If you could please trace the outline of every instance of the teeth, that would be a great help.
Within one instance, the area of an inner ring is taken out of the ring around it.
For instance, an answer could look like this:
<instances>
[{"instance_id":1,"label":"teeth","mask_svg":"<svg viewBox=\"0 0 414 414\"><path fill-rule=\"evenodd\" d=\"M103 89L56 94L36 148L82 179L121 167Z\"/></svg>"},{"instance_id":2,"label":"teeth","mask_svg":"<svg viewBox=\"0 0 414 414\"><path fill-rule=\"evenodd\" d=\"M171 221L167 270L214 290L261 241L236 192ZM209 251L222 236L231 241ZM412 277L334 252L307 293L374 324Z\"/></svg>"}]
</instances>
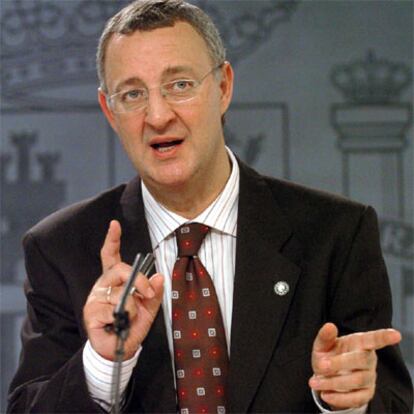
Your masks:
<instances>
[{"instance_id":1,"label":"teeth","mask_svg":"<svg viewBox=\"0 0 414 414\"><path fill-rule=\"evenodd\" d=\"M158 152L162 152L163 153L171 151L174 147L182 143L179 141L178 140L176 141L169 142L158 144L153 145L153 148L157 150Z\"/></svg>"},{"instance_id":2,"label":"teeth","mask_svg":"<svg viewBox=\"0 0 414 414\"><path fill-rule=\"evenodd\" d=\"M163 153L166 152L171 151L175 145L170 145L172 146L164 147L158 147L157 149L158 151Z\"/></svg>"}]
</instances>

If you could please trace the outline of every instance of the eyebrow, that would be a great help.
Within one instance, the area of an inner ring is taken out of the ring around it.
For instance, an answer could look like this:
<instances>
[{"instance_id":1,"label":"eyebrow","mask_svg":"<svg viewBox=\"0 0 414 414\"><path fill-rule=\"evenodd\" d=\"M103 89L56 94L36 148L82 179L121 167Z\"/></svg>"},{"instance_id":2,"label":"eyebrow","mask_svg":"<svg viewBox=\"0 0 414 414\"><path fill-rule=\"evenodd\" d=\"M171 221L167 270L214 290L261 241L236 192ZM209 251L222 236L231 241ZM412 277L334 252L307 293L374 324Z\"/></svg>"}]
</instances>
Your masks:
<instances>
[{"instance_id":1,"label":"eyebrow","mask_svg":"<svg viewBox=\"0 0 414 414\"><path fill-rule=\"evenodd\" d=\"M173 75L181 73L188 73L192 75L195 75L193 67L184 65L180 65L182 66L175 66L167 67L167 69L163 72L162 77L170 76Z\"/></svg>"},{"instance_id":2,"label":"eyebrow","mask_svg":"<svg viewBox=\"0 0 414 414\"><path fill-rule=\"evenodd\" d=\"M123 90L126 86L137 86L135 85L140 84L144 85L143 81L140 78L136 77L131 77L127 79L122 81L118 84L116 86L114 90L114 93L118 93Z\"/></svg>"},{"instance_id":3,"label":"eyebrow","mask_svg":"<svg viewBox=\"0 0 414 414\"><path fill-rule=\"evenodd\" d=\"M166 77L178 74L187 74L195 77L194 69L191 66L181 65L178 66L171 66L166 68L163 72L161 76L162 79L165 79ZM137 77L131 77L122 81L116 85L114 93L118 93L126 86L135 86L140 84L144 86L144 83L141 78Z\"/></svg>"}]
</instances>

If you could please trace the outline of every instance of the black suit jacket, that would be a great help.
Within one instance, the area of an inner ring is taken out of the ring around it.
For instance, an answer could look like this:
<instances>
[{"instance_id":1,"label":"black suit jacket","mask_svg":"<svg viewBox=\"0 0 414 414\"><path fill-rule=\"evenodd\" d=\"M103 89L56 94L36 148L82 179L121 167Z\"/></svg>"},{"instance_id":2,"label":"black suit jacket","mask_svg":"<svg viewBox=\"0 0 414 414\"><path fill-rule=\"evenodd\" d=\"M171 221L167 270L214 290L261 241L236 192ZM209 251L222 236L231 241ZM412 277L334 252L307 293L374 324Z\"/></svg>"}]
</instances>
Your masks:
<instances>
[{"instance_id":1,"label":"black suit jacket","mask_svg":"<svg viewBox=\"0 0 414 414\"><path fill-rule=\"evenodd\" d=\"M312 373L310 362L311 346L318 330L325 321L335 322L341 335L391 326L391 303L388 279L380 249L376 217L372 208L290 183L264 177L240 163L240 189L234 298L231 340L228 410L235 413L250 412L317 412L307 382ZM139 179L135 179L125 186L115 188L95 198L77 204L52 215L33 228L24 239L28 278L25 287L28 303L28 315L22 331L23 348L20 366L10 388L9 412L99 412L99 407L90 399L84 377L82 361L82 348L87 338L82 321L82 309L89 292L101 272L99 253L110 219L118 219L123 227L122 254L124 261L131 263L136 253L152 251L143 209ZM127 392L126 412L176 412L174 382L162 311L161 310L146 340ZM397 346L379 351L377 392L369 407L370 412L410 412L412 405L412 385ZM286 281L291 289L283 297L274 293L274 286L278 281Z\"/></svg>"}]
</instances>

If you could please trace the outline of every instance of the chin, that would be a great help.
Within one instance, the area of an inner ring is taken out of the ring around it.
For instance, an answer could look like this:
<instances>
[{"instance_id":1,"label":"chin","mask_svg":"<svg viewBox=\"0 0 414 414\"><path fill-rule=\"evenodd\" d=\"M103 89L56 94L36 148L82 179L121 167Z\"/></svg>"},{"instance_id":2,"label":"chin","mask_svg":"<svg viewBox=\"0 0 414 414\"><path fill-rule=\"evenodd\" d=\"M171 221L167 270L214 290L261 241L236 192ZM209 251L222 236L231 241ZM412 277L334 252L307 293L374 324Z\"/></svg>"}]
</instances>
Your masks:
<instances>
[{"instance_id":1,"label":"chin","mask_svg":"<svg viewBox=\"0 0 414 414\"><path fill-rule=\"evenodd\" d=\"M174 165L172 165L160 171L160 177L167 181L179 182L181 183L189 180L191 176L191 169L189 165L190 163L188 160L185 164L181 163Z\"/></svg>"},{"instance_id":2,"label":"chin","mask_svg":"<svg viewBox=\"0 0 414 414\"><path fill-rule=\"evenodd\" d=\"M188 182L189 181L183 178L173 177L168 178L170 179L166 179L159 181L159 185L173 189L179 189L185 186Z\"/></svg>"},{"instance_id":3,"label":"chin","mask_svg":"<svg viewBox=\"0 0 414 414\"><path fill-rule=\"evenodd\" d=\"M155 183L158 186L162 187L179 188L187 184L189 180L189 175L181 171L171 171L167 172L163 172L162 174L158 174L152 177L151 181Z\"/></svg>"}]
</instances>

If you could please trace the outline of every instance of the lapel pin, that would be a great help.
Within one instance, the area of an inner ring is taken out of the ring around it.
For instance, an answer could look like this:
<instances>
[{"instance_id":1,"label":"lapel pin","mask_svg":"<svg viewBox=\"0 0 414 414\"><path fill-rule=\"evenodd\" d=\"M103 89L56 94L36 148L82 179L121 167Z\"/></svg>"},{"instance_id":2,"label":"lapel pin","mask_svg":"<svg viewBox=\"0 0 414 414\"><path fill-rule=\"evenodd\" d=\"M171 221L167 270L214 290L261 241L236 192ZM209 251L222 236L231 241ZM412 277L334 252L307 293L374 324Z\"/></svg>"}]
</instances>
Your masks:
<instances>
[{"instance_id":1,"label":"lapel pin","mask_svg":"<svg viewBox=\"0 0 414 414\"><path fill-rule=\"evenodd\" d=\"M286 295L289 291L289 286L287 282L283 281L278 281L274 286L274 291L277 295L282 296Z\"/></svg>"}]
</instances>

